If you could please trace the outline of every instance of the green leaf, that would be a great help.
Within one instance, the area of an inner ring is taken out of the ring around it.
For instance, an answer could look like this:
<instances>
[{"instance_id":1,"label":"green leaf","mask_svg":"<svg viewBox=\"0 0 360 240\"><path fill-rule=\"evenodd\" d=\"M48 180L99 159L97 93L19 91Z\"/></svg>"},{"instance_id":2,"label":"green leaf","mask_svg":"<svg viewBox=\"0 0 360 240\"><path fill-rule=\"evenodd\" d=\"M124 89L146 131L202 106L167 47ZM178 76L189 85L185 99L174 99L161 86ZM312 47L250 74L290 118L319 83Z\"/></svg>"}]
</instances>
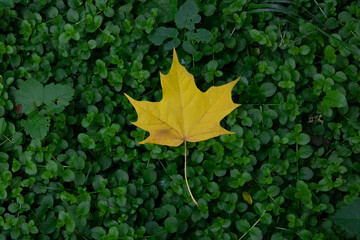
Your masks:
<instances>
[{"instance_id":1,"label":"green leaf","mask_svg":"<svg viewBox=\"0 0 360 240\"><path fill-rule=\"evenodd\" d=\"M67 85L55 84L51 83L44 88L42 84L32 79L24 82L20 85L20 89L16 91L15 94L16 103L22 105L24 114L28 114L33 111L42 104L48 105L47 110L54 111L51 113L58 113L62 111L64 107L68 105L72 98L75 92L73 88ZM50 103L55 102L53 101L57 101L57 105L51 105Z\"/></svg>"},{"instance_id":2,"label":"green leaf","mask_svg":"<svg viewBox=\"0 0 360 240\"><path fill-rule=\"evenodd\" d=\"M180 5L179 11L175 14L175 18L174 18L177 28L182 29L186 28L186 29L190 30L194 30L195 28L195 24L199 23L201 19L200 15L198 15L199 9L196 4L193 0L187 0L181 7Z\"/></svg>"},{"instance_id":3,"label":"green leaf","mask_svg":"<svg viewBox=\"0 0 360 240\"><path fill-rule=\"evenodd\" d=\"M326 107L343 107L347 106L347 102L346 98L343 94L338 91L334 90L329 90L331 91L326 92L326 96L323 99L322 104Z\"/></svg>"},{"instance_id":4,"label":"green leaf","mask_svg":"<svg viewBox=\"0 0 360 240\"><path fill-rule=\"evenodd\" d=\"M205 16L209 16L213 15L216 10L217 9L215 5L211 4L206 4L204 7L204 14Z\"/></svg>"},{"instance_id":5,"label":"green leaf","mask_svg":"<svg viewBox=\"0 0 360 240\"><path fill-rule=\"evenodd\" d=\"M149 184L153 184L156 180L157 176L156 171L153 170L148 168L147 170L146 168L143 172L144 179L145 183Z\"/></svg>"},{"instance_id":6,"label":"green leaf","mask_svg":"<svg viewBox=\"0 0 360 240\"><path fill-rule=\"evenodd\" d=\"M202 28L198 29L197 28L196 32L192 31L187 32L186 35L189 40L195 40L197 42L210 42L210 41L212 38L212 33L209 31L205 29L200 29Z\"/></svg>"},{"instance_id":7,"label":"green leaf","mask_svg":"<svg viewBox=\"0 0 360 240\"><path fill-rule=\"evenodd\" d=\"M79 13L75 10L70 8L67 12L66 17L67 15L67 20L68 18L69 22L74 23L78 21L79 19Z\"/></svg>"},{"instance_id":8,"label":"green leaf","mask_svg":"<svg viewBox=\"0 0 360 240\"><path fill-rule=\"evenodd\" d=\"M15 159L13 161L12 168L12 172L16 172L21 168L21 164Z\"/></svg>"},{"instance_id":9,"label":"green leaf","mask_svg":"<svg viewBox=\"0 0 360 240\"><path fill-rule=\"evenodd\" d=\"M251 139L250 139L246 141L246 143L249 149L255 151L259 151L261 143L259 139L255 138Z\"/></svg>"},{"instance_id":10,"label":"green leaf","mask_svg":"<svg viewBox=\"0 0 360 240\"><path fill-rule=\"evenodd\" d=\"M35 163L30 160L31 161L29 161L26 163L25 172L30 175L35 175L37 172L37 168Z\"/></svg>"},{"instance_id":11,"label":"green leaf","mask_svg":"<svg viewBox=\"0 0 360 240\"><path fill-rule=\"evenodd\" d=\"M175 233L177 231L178 227L178 222L176 218L176 217L171 216L167 218L166 219L164 223L166 231L167 230L171 233Z\"/></svg>"},{"instance_id":12,"label":"green leaf","mask_svg":"<svg viewBox=\"0 0 360 240\"><path fill-rule=\"evenodd\" d=\"M22 124L23 124L25 132L33 138L42 140L48 133L50 125L50 121L49 117L46 117L42 115L36 115L35 117L25 120L23 120Z\"/></svg>"},{"instance_id":13,"label":"green leaf","mask_svg":"<svg viewBox=\"0 0 360 240\"><path fill-rule=\"evenodd\" d=\"M75 221L71 219L71 220L67 222L65 227L66 231L70 233L74 232L76 225Z\"/></svg>"},{"instance_id":14,"label":"green leaf","mask_svg":"<svg viewBox=\"0 0 360 240\"><path fill-rule=\"evenodd\" d=\"M250 223L245 219L241 219L237 221L236 220L235 226L238 231L243 233L247 231L250 227Z\"/></svg>"},{"instance_id":15,"label":"green leaf","mask_svg":"<svg viewBox=\"0 0 360 240\"><path fill-rule=\"evenodd\" d=\"M312 170L308 167L302 167L299 172L299 177L304 180L310 180L313 176L314 174Z\"/></svg>"},{"instance_id":16,"label":"green leaf","mask_svg":"<svg viewBox=\"0 0 360 240\"><path fill-rule=\"evenodd\" d=\"M33 79L29 79L31 80L24 81L20 86L19 90L15 91L15 99L17 104L21 104L23 108L23 113L27 114L35 110L36 107L41 105L43 102L43 85L37 81Z\"/></svg>"},{"instance_id":17,"label":"green leaf","mask_svg":"<svg viewBox=\"0 0 360 240\"><path fill-rule=\"evenodd\" d=\"M41 205L47 208L51 208L54 204L54 199L52 195L47 195L43 198L42 199L40 203Z\"/></svg>"},{"instance_id":18,"label":"green leaf","mask_svg":"<svg viewBox=\"0 0 360 240\"><path fill-rule=\"evenodd\" d=\"M103 17L100 15L96 15L94 18L94 24L96 28L99 28L101 25L103 21Z\"/></svg>"},{"instance_id":19,"label":"green leaf","mask_svg":"<svg viewBox=\"0 0 360 240\"><path fill-rule=\"evenodd\" d=\"M219 191L219 185L215 182L210 182L207 186L208 191L212 193L212 192Z\"/></svg>"},{"instance_id":20,"label":"green leaf","mask_svg":"<svg viewBox=\"0 0 360 240\"><path fill-rule=\"evenodd\" d=\"M257 214L260 216L264 214L266 210L265 209L264 205L260 203L255 203L254 208L254 210L256 213Z\"/></svg>"},{"instance_id":21,"label":"green leaf","mask_svg":"<svg viewBox=\"0 0 360 240\"><path fill-rule=\"evenodd\" d=\"M13 8L15 5L13 0L0 0L0 9Z\"/></svg>"},{"instance_id":22,"label":"green leaf","mask_svg":"<svg viewBox=\"0 0 360 240\"><path fill-rule=\"evenodd\" d=\"M53 173L56 173L58 169L57 165L55 161L49 160L46 165L46 170Z\"/></svg>"},{"instance_id":23,"label":"green leaf","mask_svg":"<svg viewBox=\"0 0 360 240\"><path fill-rule=\"evenodd\" d=\"M51 84L46 85L43 90L43 103L45 104L49 104L52 102L56 101L59 106L65 106L69 105L69 103L73 98L74 93L75 95L75 91L72 87L68 85L56 84L51 83Z\"/></svg>"},{"instance_id":24,"label":"green leaf","mask_svg":"<svg viewBox=\"0 0 360 240\"><path fill-rule=\"evenodd\" d=\"M195 49L191 44L189 41L184 41L182 45L183 49L190 54L196 54L196 50Z\"/></svg>"},{"instance_id":25,"label":"green leaf","mask_svg":"<svg viewBox=\"0 0 360 240\"><path fill-rule=\"evenodd\" d=\"M329 77L330 77L335 73L335 69L332 65L326 64L325 63L322 67L322 69L321 73L326 76Z\"/></svg>"},{"instance_id":26,"label":"green leaf","mask_svg":"<svg viewBox=\"0 0 360 240\"><path fill-rule=\"evenodd\" d=\"M325 25L327 28L332 30L333 29L337 28L339 23L338 22L336 19L337 18L331 17L327 19L325 23Z\"/></svg>"},{"instance_id":27,"label":"green leaf","mask_svg":"<svg viewBox=\"0 0 360 240\"><path fill-rule=\"evenodd\" d=\"M57 8L53 6L49 6L45 12L45 16L46 14L47 18L53 19L51 18L55 18L58 14L58 10Z\"/></svg>"},{"instance_id":28,"label":"green leaf","mask_svg":"<svg viewBox=\"0 0 360 240\"><path fill-rule=\"evenodd\" d=\"M19 204L17 203L11 203L8 207L9 212L14 213L16 213L19 209Z\"/></svg>"},{"instance_id":29,"label":"green leaf","mask_svg":"<svg viewBox=\"0 0 360 240\"><path fill-rule=\"evenodd\" d=\"M336 59L336 53L335 55L336 50L332 46L328 45L324 48L324 59L325 59L330 63L335 63Z\"/></svg>"},{"instance_id":30,"label":"green leaf","mask_svg":"<svg viewBox=\"0 0 360 240\"><path fill-rule=\"evenodd\" d=\"M301 231L297 232L297 234L301 240L309 240L313 239L313 237L312 239L313 235L309 230L303 229L304 230L299 230Z\"/></svg>"},{"instance_id":31,"label":"green leaf","mask_svg":"<svg viewBox=\"0 0 360 240\"><path fill-rule=\"evenodd\" d=\"M261 215L260 221L261 219L261 222L267 225L270 225L272 222L272 217L269 213L265 213L262 217Z\"/></svg>"},{"instance_id":32,"label":"green leaf","mask_svg":"<svg viewBox=\"0 0 360 240\"><path fill-rule=\"evenodd\" d=\"M337 211L333 217L332 218L336 224L337 224L343 227L349 231L352 232L356 233L360 233L360 199L357 199L353 201L353 202Z\"/></svg>"},{"instance_id":33,"label":"green leaf","mask_svg":"<svg viewBox=\"0 0 360 240\"><path fill-rule=\"evenodd\" d=\"M302 45L299 50L300 50L300 54L303 55L308 55L306 54L310 53L311 50L309 46L307 45Z\"/></svg>"},{"instance_id":34,"label":"green leaf","mask_svg":"<svg viewBox=\"0 0 360 240\"><path fill-rule=\"evenodd\" d=\"M81 216L85 216L89 213L90 209L90 202L88 201L83 201L85 202L81 202L78 206L76 210L77 213Z\"/></svg>"},{"instance_id":35,"label":"green leaf","mask_svg":"<svg viewBox=\"0 0 360 240\"><path fill-rule=\"evenodd\" d=\"M339 82L345 82L347 79L347 77L344 72L340 71L338 71L338 73L337 71L333 77L334 81Z\"/></svg>"},{"instance_id":36,"label":"green leaf","mask_svg":"<svg viewBox=\"0 0 360 240\"><path fill-rule=\"evenodd\" d=\"M3 200L7 198L7 194L6 187L5 189L3 185L0 185L0 199Z\"/></svg>"},{"instance_id":37,"label":"green leaf","mask_svg":"<svg viewBox=\"0 0 360 240\"><path fill-rule=\"evenodd\" d=\"M0 118L0 131L3 132L4 132L7 126L7 124L5 118Z\"/></svg>"},{"instance_id":38,"label":"green leaf","mask_svg":"<svg viewBox=\"0 0 360 240\"><path fill-rule=\"evenodd\" d=\"M274 185L270 186L267 190L268 194L272 197L273 197L277 196L280 192L280 188L277 186Z\"/></svg>"},{"instance_id":39,"label":"green leaf","mask_svg":"<svg viewBox=\"0 0 360 240\"><path fill-rule=\"evenodd\" d=\"M53 218L49 218L44 221L40 223L39 228L40 232L44 234L50 234L55 231L57 222L57 218L56 220L53 216Z\"/></svg>"},{"instance_id":40,"label":"green leaf","mask_svg":"<svg viewBox=\"0 0 360 240\"><path fill-rule=\"evenodd\" d=\"M95 239L102 239L106 234L106 230L105 232L104 228L100 227L95 227L91 229L91 236Z\"/></svg>"},{"instance_id":41,"label":"green leaf","mask_svg":"<svg viewBox=\"0 0 360 240\"><path fill-rule=\"evenodd\" d=\"M203 161L204 157L204 153L201 151L195 150L191 155L191 162L195 164L199 164Z\"/></svg>"},{"instance_id":42,"label":"green leaf","mask_svg":"<svg viewBox=\"0 0 360 240\"><path fill-rule=\"evenodd\" d=\"M178 47L179 46L181 42L180 39L176 38L177 39L174 39L170 41L165 44L164 49L168 51Z\"/></svg>"},{"instance_id":43,"label":"green leaf","mask_svg":"<svg viewBox=\"0 0 360 240\"><path fill-rule=\"evenodd\" d=\"M301 146L299 149L299 157L304 159L310 157L312 155L313 151L312 147L309 145L304 145L306 146Z\"/></svg>"},{"instance_id":44,"label":"green leaf","mask_svg":"<svg viewBox=\"0 0 360 240\"><path fill-rule=\"evenodd\" d=\"M297 138L297 143L300 145L305 145L309 143L310 141L310 136L304 133L300 133L298 137Z\"/></svg>"},{"instance_id":45,"label":"green leaf","mask_svg":"<svg viewBox=\"0 0 360 240\"><path fill-rule=\"evenodd\" d=\"M140 15L149 15L149 14L153 8L158 10L158 14L156 20L157 22L161 23L165 23L173 21L175 13L177 12L178 0L149 0L144 3L140 4L137 8L139 16Z\"/></svg>"},{"instance_id":46,"label":"green leaf","mask_svg":"<svg viewBox=\"0 0 360 240\"><path fill-rule=\"evenodd\" d=\"M118 226L114 226L110 227L108 236L112 239L120 239L118 238L119 234L119 231L117 227Z\"/></svg>"},{"instance_id":47,"label":"green leaf","mask_svg":"<svg viewBox=\"0 0 360 240\"><path fill-rule=\"evenodd\" d=\"M59 39L58 39L60 44L63 45L67 44L71 38L71 36L64 32L59 35Z\"/></svg>"},{"instance_id":48,"label":"green leaf","mask_svg":"<svg viewBox=\"0 0 360 240\"><path fill-rule=\"evenodd\" d=\"M19 238L21 233L19 228L15 228L11 229L10 235L12 239L17 239Z\"/></svg>"},{"instance_id":49,"label":"green leaf","mask_svg":"<svg viewBox=\"0 0 360 240\"><path fill-rule=\"evenodd\" d=\"M149 40L156 45L161 45L164 41L165 40L169 38L175 38L178 36L179 32L174 28L159 27L148 37Z\"/></svg>"},{"instance_id":50,"label":"green leaf","mask_svg":"<svg viewBox=\"0 0 360 240\"><path fill-rule=\"evenodd\" d=\"M266 96L266 97L270 97L274 95L277 89L276 85L272 83L263 83L260 87L260 92Z\"/></svg>"},{"instance_id":51,"label":"green leaf","mask_svg":"<svg viewBox=\"0 0 360 240\"><path fill-rule=\"evenodd\" d=\"M74 172L70 169L66 169L63 173L62 178L65 182L71 182L75 180L75 176Z\"/></svg>"}]
</instances>

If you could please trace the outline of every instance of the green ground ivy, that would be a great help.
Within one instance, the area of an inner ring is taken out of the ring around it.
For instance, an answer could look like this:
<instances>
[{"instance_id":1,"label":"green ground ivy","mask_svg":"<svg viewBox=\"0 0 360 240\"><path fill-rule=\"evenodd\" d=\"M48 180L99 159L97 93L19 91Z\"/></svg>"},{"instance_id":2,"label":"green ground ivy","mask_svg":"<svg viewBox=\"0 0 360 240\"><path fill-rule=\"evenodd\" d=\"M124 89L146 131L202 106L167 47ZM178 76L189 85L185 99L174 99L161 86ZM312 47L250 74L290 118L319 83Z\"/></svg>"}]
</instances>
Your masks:
<instances>
[{"instance_id":1,"label":"green ground ivy","mask_svg":"<svg viewBox=\"0 0 360 240\"><path fill-rule=\"evenodd\" d=\"M289 1L274 1L270 4L257 1L143 0L139 1L87 0L0 1L0 239L228 239L360 239L357 227L343 221L344 214L355 212L360 192L360 120L360 75L359 71L360 21L360 1L347 2L332 0L322 2L300 0L295 4ZM221 124L236 133L197 143L189 143L188 177L190 186L199 203L199 208L195 207L186 189L183 171L183 147L173 148L162 146L136 144L146 137L146 132L131 125L137 116L122 92L131 93L134 98L159 101L162 95L159 85L159 71L166 73L170 67L173 47L177 49L180 61L195 76L197 86L202 90L242 77L233 90L234 102L242 103L241 107L232 112ZM243 191L249 193L253 201L252 206L242 198Z\"/></svg>"}]
</instances>

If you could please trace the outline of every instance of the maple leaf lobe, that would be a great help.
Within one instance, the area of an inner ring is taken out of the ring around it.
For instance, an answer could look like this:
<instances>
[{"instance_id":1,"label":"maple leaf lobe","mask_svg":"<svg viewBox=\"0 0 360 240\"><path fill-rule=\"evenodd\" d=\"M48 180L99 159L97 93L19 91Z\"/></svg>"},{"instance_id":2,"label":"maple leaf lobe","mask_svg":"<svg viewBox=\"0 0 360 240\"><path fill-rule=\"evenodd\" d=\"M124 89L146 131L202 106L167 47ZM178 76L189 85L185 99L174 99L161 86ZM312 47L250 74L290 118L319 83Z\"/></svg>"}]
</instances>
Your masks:
<instances>
[{"instance_id":1,"label":"maple leaf lobe","mask_svg":"<svg viewBox=\"0 0 360 240\"><path fill-rule=\"evenodd\" d=\"M171 67L169 73L165 75L160 73L161 84L163 91L163 97L160 102L138 101L133 99L125 93L125 95L134 107L138 115L138 120L133 124L149 132L151 136L139 143L150 143L171 146L178 146L185 141L196 142L212 138L224 134L233 134L233 133L221 127L220 122L223 118L240 105L233 103L231 96L231 91L239 79L233 81L222 86L212 87L205 92L200 91L196 86L194 78L179 62L174 48L173 62Z\"/></svg>"}]
</instances>

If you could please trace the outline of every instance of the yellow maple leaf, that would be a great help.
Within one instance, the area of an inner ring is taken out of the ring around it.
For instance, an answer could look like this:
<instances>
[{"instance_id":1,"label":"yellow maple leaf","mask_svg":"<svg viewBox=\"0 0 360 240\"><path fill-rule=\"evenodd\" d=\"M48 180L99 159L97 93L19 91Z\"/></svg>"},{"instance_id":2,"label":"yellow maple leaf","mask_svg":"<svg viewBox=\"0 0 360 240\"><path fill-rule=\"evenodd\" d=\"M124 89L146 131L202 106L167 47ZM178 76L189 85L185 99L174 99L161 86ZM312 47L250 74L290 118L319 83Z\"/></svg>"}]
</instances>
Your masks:
<instances>
[{"instance_id":1,"label":"yellow maple leaf","mask_svg":"<svg viewBox=\"0 0 360 240\"><path fill-rule=\"evenodd\" d=\"M185 146L185 181L191 197L195 204L198 205L192 194L187 180L186 167L186 142L196 142L208 139L224 134L234 134L220 126L220 121L227 115L240 105L233 102L231 96L231 91L239 79L233 81L222 86L209 88L206 92L202 92L197 88L193 77L179 62L174 48L172 67L167 75L160 74L161 84L163 91L163 97L160 102L138 101L125 94L136 110L139 119L133 124L149 132L150 136L140 143L150 143L171 146L178 146L184 142Z\"/></svg>"},{"instance_id":2,"label":"yellow maple leaf","mask_svg":"<svg viewBox=\"0 0 360 240\"><path fill-rule=\"evenodd\" d=\"M200 91L195 84L194 78L179 62L174 48L173 62L169 73L166 76L160 73L161 83L163 91L163 97L160 102L138 101L125 94L136 110L139 119L133 124L149 132L150 136L140 143L150 143L171 146L178 146L185 141L190 142L196 142L208 139L224 134L234 134L220 126L220 120L231 112L240 105L233 102L231 98L231 90L238 81L238 79L222 86L209 88L206 92Z\"/></svg>"}]
</instances>

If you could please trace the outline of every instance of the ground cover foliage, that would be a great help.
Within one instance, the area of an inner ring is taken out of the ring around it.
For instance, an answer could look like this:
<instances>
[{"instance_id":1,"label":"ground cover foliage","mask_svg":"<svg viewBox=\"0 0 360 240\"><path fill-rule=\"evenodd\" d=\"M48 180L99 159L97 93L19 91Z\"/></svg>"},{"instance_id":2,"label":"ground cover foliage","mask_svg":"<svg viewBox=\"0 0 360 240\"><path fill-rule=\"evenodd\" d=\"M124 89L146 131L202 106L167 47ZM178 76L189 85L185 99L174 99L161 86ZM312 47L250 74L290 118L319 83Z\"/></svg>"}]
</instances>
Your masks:
<instances>
[{"instance_id":1,"label":"ground cover foliage","mask_svg":"<svg viewBox=\"0 0 360 240\"><path fill-rule=\"evenodd\" d=\"M72 0L1 1L0 9L0 239L303 239L358 239L360 176L360 124L359 117L360 87L359 83L360 1L321 1L299 0L296 5L286 0L268 3L240 0L209 1L144 0L140 1ZM173 48L177 49L180 61L195 77L197 86L202 90L221 85L242 76L232 92L234 102L243 104L221 122L224 127L236 133L188 145L188 176L190 188L200 204L198 209L192 201L186 189L183 168L183 146L172 147L136 144L147 136L146 132L130 124L138 117L123 92L136 99L157 101L161 99L159 72L167 73L170 68Z\"/></svg>"}]
</instances>

